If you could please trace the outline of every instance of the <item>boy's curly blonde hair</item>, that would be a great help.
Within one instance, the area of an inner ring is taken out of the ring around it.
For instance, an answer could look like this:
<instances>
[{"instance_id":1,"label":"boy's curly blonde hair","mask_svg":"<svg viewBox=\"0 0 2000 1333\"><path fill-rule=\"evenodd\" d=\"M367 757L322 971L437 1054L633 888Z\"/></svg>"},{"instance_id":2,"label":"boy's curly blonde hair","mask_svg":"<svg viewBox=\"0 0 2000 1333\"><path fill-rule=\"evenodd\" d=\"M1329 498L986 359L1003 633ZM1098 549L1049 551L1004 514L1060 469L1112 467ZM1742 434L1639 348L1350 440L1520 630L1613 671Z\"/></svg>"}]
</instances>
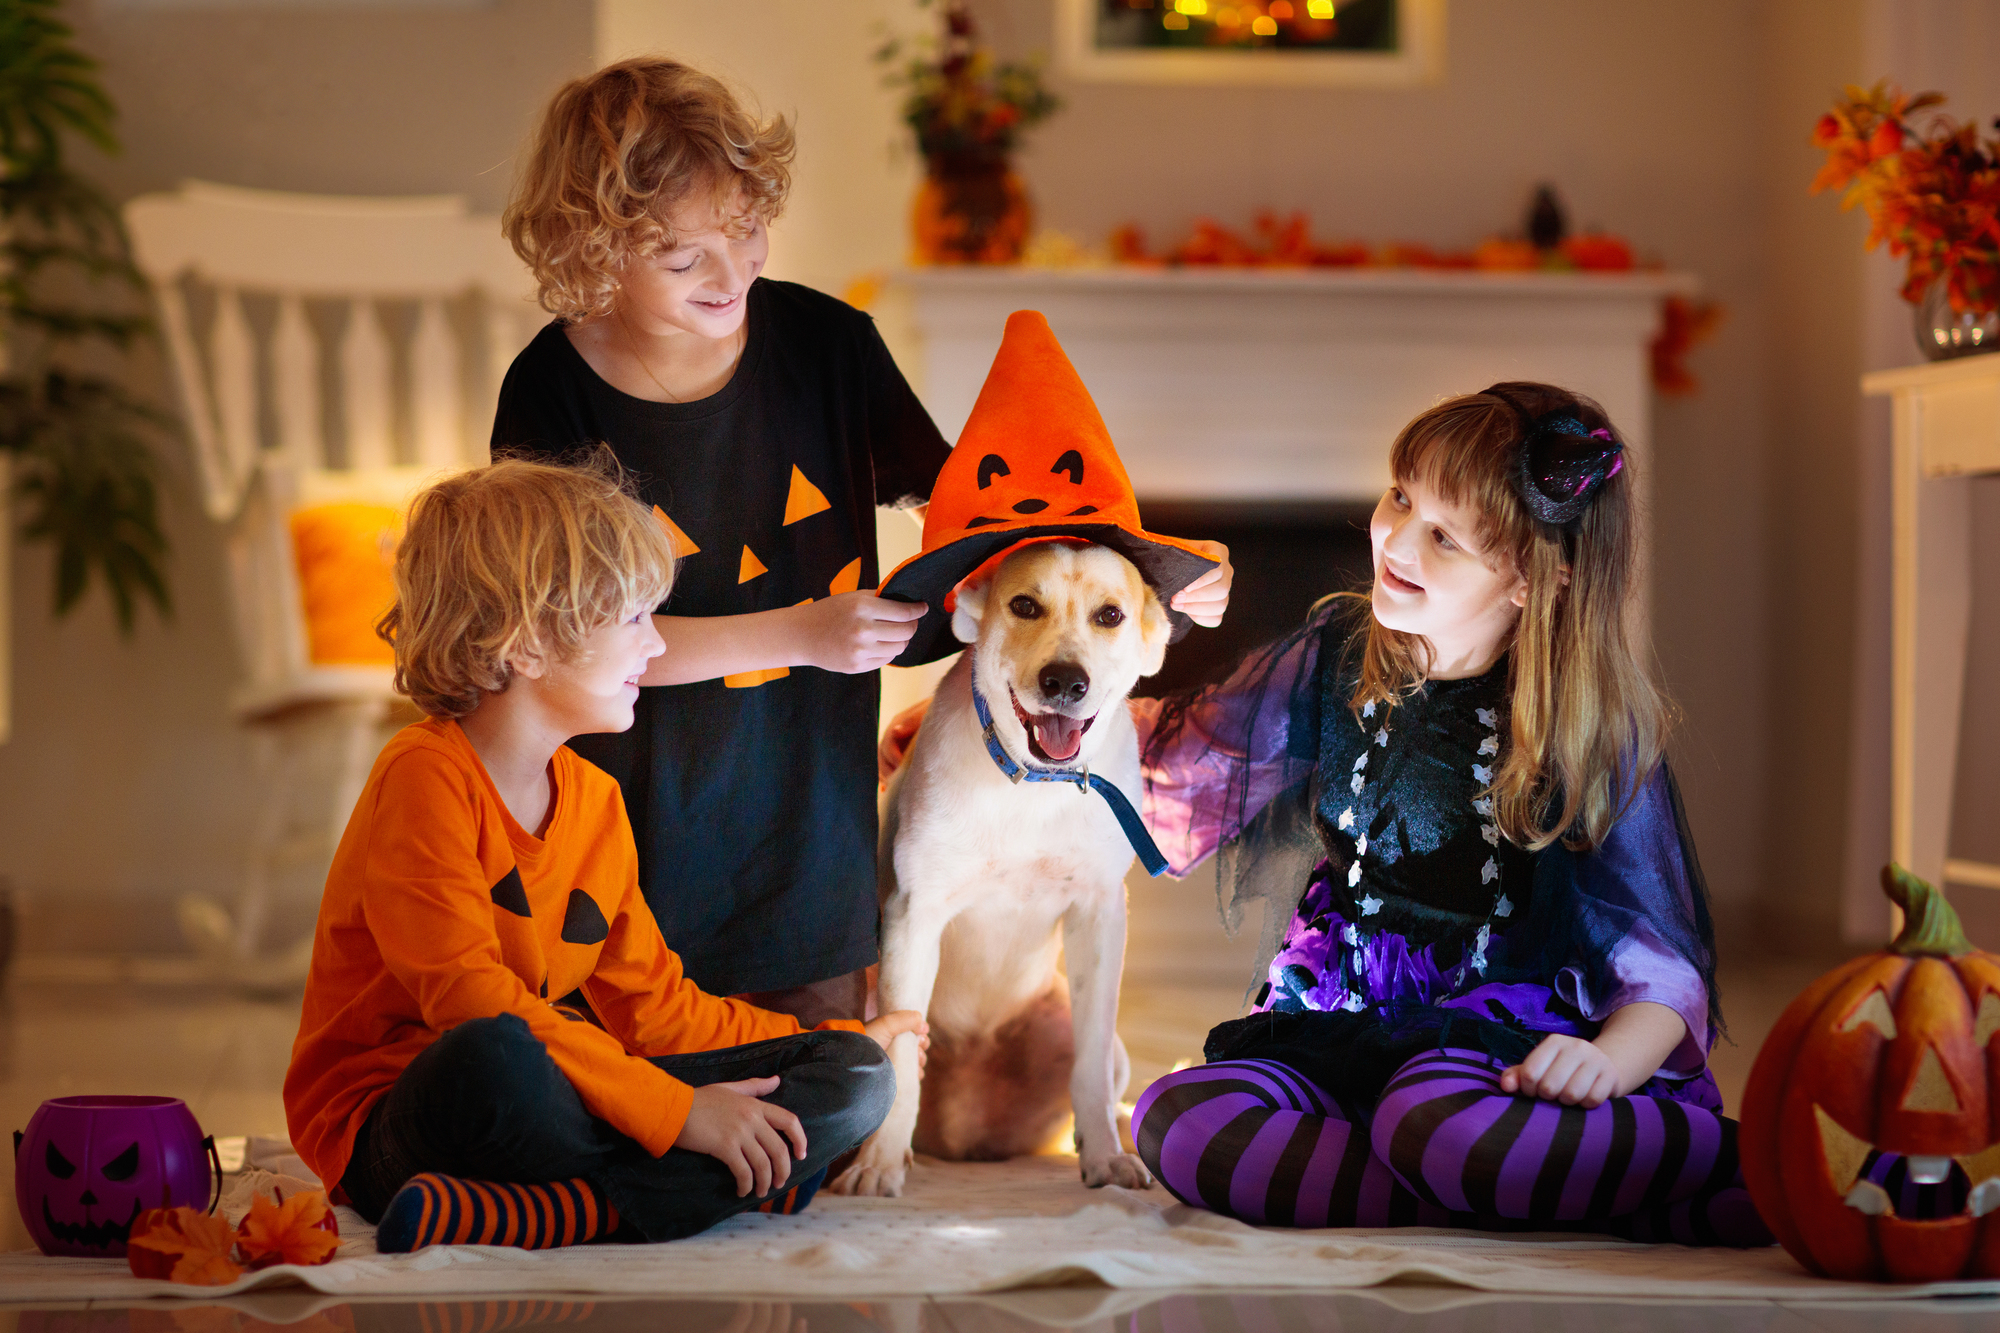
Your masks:
<instances>
[{"instance_id":1,"label":"boy's curly blonde hair","mask_svg":"<svg viewBox=\"0 0 2000 1333\"><path fill-rule=\"evenodd\" d=\"M611 451L601 448L566 467L512 458L451 476L415 496L393 570L398 600L375 628L394 647L396 687L432 718L460 718L472 712L487 694L505 690L513 674L508 658L520 652L558 662L568 660L593 631L659 605L672 587L674 551L666 529L629 491Z\"/></svg>"},{"instance_id":2,"label":"boy's curly blonde hair","mask_svg":"<svg viewBox=\"0 0 2000 1333\"><path fill-rule=\"evenodd\" d=\"M569 322L608 314L624 264L677 246L668 216L686 202L712 202L729 228L777 218L788 195L795 134L783 116L757 121L719 80L676 61L643 56L615 63L559 89L546 110L503 217L503 231L538 283L540 305Z\"/></svg>"}]
</instances>

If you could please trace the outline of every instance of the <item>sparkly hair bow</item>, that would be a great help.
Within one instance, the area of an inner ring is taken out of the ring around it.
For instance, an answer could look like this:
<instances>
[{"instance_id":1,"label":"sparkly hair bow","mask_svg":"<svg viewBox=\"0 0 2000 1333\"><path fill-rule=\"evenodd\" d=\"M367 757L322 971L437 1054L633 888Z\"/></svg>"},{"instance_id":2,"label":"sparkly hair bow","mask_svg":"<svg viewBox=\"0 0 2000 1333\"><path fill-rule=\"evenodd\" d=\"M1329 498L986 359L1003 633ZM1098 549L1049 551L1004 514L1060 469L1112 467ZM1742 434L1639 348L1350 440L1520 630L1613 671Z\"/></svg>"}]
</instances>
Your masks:
<instances>
[{"instance_id":1,"label":"sparkly hair bow","mask_svg":"<svg viewBox=\"0 0 2000 1333\"><path fill-rule=\"evenodd\" d=\"M1506 403L1522 418L1526 431L1517 448L1514 482L1516 491L1531 514L1540 521L1560 528L1580 519L1603 484L1623 468L1623 446L1607 428L1590 429L1574 416L1558 410L1535 418L1509 396L1490 389L1486 392Z\"/></svg>"}]
</instances>

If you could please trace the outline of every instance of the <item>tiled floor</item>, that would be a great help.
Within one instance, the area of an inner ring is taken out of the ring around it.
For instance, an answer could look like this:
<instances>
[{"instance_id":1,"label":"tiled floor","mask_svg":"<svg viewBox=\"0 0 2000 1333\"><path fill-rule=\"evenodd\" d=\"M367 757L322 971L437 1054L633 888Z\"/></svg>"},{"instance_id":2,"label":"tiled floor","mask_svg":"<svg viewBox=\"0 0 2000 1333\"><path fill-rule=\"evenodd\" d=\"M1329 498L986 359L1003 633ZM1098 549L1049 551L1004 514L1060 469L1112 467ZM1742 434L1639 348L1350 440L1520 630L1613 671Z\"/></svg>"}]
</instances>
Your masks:
<instances>
[{"instance_id":1,"label":"tiled floor","mask_svg":"<svg viewBox=\"0 0 2000 1333\"><path fill-rule=\"evenodd\" d=\"M0 1306L2 1333L269 1333L270 1325L292 1325L304 1333L492 1333L533 1324L588 1324L590 1333L664 1330L727 1333L984 1333L1075 1328L1117 1333L1171 1333L1389 1330L1598 1333L1671 1329L1692 1333L1854 1333L1908 1329L1942 1333L2000 1328L2000 1300L1837 1307L1761 1304L1703 1306L1502 1300L1445 1288L1401 1287L1360 1293L1143 1295L1087 1287L1015 1293L984 1299L811 1304L644 1301L515 1301L348 1303L297 1294L273 1294L208 1308L170 1301L132 1309L21 1310ZM19 1128L43 1098L81 1092L147 1092L182 1096L205 1127L217 1133L283 1133L279 1089L297 1019L297 998L256 999L193 986L60 984L16 978L0 998L0 1129ZM1240 990L1149 985L1127 988L1120 1025L1133 1056L1135 1089L1178 1063L1195 1060L1208 1025L1235 1012ZM1737 1044L1720 1047L1715 1061L1727 1102L1734 1106L1761 1038L1783 1007L1825 964L1772 963L1726 970L1721 980ZM12 1207L0 1207L0 1245L13 1250L30 1244ZM12 1163L0 1168L1 1200L12 1196Z\"/></svg>"},{"instance_id":2,"label":"tiled floor","mask_svg":"<svg viewBox=\"0 0 2000 1333\"><path fill-rule=\"evenodd\" d=\"M277 1293L212 1306L163 1301L136 1308L0 1309L0 1333L274 1333L280 1326L301 1333L497 1333L537 1326L561 1326L561 1333L1053 1333L1058 1329L1100 1333L1584 1333L1983 1333L2000 1323L2000 1301L1886 1303L1868 1308L1762 1303L1696 1306L1668 1304L1496 1299L1445 1288L1401 1287L1362 1292L1146 1294L1074 1287L945 1300L906 1299L848 1303L679 1301L497 1300L365 1303Z\"/></svg>"}]
</instances>

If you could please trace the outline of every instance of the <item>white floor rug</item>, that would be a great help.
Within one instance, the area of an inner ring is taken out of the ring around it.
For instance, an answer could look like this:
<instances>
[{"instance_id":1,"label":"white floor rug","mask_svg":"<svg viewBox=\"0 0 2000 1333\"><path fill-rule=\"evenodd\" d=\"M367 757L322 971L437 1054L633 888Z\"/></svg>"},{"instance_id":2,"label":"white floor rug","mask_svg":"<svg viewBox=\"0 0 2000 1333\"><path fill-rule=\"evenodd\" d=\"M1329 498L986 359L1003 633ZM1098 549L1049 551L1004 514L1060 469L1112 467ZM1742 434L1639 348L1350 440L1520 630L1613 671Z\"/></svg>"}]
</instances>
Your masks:
<instances>
[{"instance_id":1,"label":"white floor rug","mask_svg":"<svg viewBox=\"0 0 2000 1333\"><path fill-rule=\"evenodd\" d=\"M1002 1164L918 1163L905 1198L891 1200L821 1197L799 1217L740 1216L696 1238L660 1245L599 1245L536 1253L501 1247L437 1247L411 1255L379 1255L368 1226L342 1209L343 1246L336 1262L316 1268L271 1268L226 1287L198 1288L132 1278L121 1260L56 1259L29 1252L0 1255L0 1301L128 1300L165 1294L200 1299L278 1285L303 1284L328 1295L355 1297L572 1293L850 1298L897 1295L952 1295L1081 1282L1138 1290L1206 1288L1319 1289L1421 1283L1509 1294L1633 1299L1870 1301L1944 1295L2000 1295L2000 1282L1956 1282L1914 1287L1835 1283L1810 1277L1779 1249L1745 1252L1639 1245L1598 1237L1497 1235L1432 1229L1295 1231L1257 1228L1178 1204L1163 1191L1085 1190L1071 1158L1034 1158ZM230 1200L238 1207L276 1178L252 1169L235 1178Z\"/></svg>"}]
</instances>

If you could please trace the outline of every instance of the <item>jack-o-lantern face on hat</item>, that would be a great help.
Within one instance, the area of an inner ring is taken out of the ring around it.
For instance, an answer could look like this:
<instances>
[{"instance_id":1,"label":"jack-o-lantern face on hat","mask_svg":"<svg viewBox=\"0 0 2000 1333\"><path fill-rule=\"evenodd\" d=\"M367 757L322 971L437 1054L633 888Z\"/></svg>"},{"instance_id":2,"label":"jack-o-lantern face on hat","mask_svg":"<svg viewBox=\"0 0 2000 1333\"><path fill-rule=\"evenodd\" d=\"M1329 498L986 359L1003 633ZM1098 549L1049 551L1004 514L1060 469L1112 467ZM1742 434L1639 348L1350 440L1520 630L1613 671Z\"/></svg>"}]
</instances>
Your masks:
<instances>
[{"instance_id":1,"label":"jack-o-lantern face on hat","mask_svg":"<svg viewBox=\"0 0 2000 1333\"><path fill-rule=\"evenodd\" d=\"M896 665L917 665L946 655L960 646L950 632L947 599L956 586L1023 542L1069 536L1112 547L1134 563L1163 604L1216 563L1191 543L1145 532L1132 486L1095 404L1040 313L1024 311L1011 314L990 374L932 493L925 522L923 551L894 570L881 589L887 597L925 601L931 609ZM1190 622L1170 610L1178 638Z\"/></svg>"},{"instance_id":2,"label":"jack-o-lantern face on hat","mask_svg":"<svg viewBox=\"0 0 2000 1333\"><path fill-rule=\"evenodd\" d=\"M1885 872L1885 886L1909 914L1909 925L1887 952L1855 960L1818 981L1786 1011L1761 1050L1743 1099L1741 1144L1746 1181L1760 1213L1791 1254L1826 1276L1914 1281L2000 1275L2000 1136L1993 1117L2000 1104L2000 958L1970 948L1942 896L1904 872Z\"/></svg>"},{"instance_id":3,"label":"jack-o-lantern face on hat","mask_svg":"<svg viewBox=\"0 0 2000 1333\"><path fill-rule=\"evenodd\" d=\"M1043 467L1046 449L1018 448L1013 462L1002 452L983 453L974 472L978 483L973 498L980 512L967 519L962 528L968 533L1027 520L1039 523L1095 517L1092 522L1138 524L1137 508L1122 468L1102 480L1094 473L1110 471L1101 459L1094 469L1078 448L1065 448Z\"/></svg>"}]
</instances>

